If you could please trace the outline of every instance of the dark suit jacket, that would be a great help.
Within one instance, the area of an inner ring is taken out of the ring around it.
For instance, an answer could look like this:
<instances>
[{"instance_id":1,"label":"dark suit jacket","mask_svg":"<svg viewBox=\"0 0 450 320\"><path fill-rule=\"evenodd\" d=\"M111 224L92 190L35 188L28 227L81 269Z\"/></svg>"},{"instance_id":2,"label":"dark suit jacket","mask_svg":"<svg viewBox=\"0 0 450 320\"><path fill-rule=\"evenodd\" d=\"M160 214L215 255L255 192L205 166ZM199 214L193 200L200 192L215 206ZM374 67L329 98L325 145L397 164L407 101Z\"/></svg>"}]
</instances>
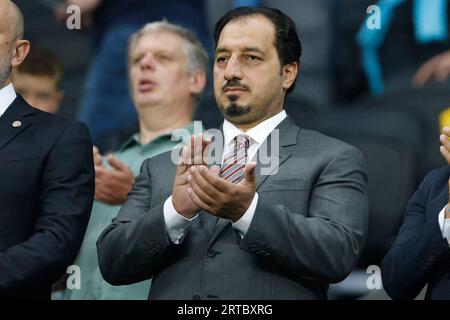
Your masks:
<instances>
[{"instance_id":1,"label":"dark suit jacket","mask_svg":"<svg viewBox=\"0 0 450 320\"><path fill-rule=\"evenodd\" d=\"M450 299L450 255L448 241L443 238L438 221L438 216L440 212L448 202L448 181L450 174L450 167L435 170L428 174L410 200L406 208L403 224L400 230L394 245L384 258L381 265L383 284L385 289L390 296L395 299L412 299L416 297L427 283L428 285L426 299Z\"/></svg>"},{"instance_id":2,"label":"dark suit jacket","mask_svg":"<svg viewBox=\"0 0 450 320\"><path fill-rule=\"evenodd\" d=\"M106 281L116 285L133 283L153 277L149 299L309 299L326 298L328 283L340 281L348 275L361 253L366 235L368 208L366 189L366 171L363 156L357 149L344 143L312 131L300 129L288 117L279 125L280 145L279 171L274 175L262 176L260 162L256 171L257 187L259 198L254 217L246 235L241 241L228 220L217 218L205 212L200 212L199 217L192 222L182 244L174 245L167 235L163 213L163 203L171 195L176 166L171 161L169 152L145 161L132 191L117 217L102 233L97 243L101 271Z\"/></svg>"},{"instance_id":3,"label":"dark suit jacket","mask_svg":"<svg viewBox=\"0 0 450 320\"><path fill-rule=\"evenodd\" d=\"M17 298L50 299L51 284L59 278L73 261L80 247L88 221L93 200L94 186L94 175L91 140L86 127L80 123L73 123L60 117L30 107L19 95L0 119L0 297ZM12 123L19 121L22 125L14 127Z\"/></svg>"}]
</instances>

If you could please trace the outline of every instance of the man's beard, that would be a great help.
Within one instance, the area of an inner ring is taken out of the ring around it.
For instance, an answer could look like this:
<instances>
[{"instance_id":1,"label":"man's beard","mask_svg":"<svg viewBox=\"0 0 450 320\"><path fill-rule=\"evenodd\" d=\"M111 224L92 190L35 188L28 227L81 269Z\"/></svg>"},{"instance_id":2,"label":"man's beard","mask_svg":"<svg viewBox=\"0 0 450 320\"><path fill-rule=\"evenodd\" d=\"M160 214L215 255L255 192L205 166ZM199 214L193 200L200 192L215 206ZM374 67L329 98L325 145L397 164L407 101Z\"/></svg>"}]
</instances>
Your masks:
<instances>
[{"instance_id":1,"label":"man's beard","mask_svg":"<svg viewBox=\"0 0 450 320\"><path fill-rule=\"evenodd\" d=\"M249 106L241 106L234 102L232 102L224 110L226 115L230 117L239 117L250 113L250 109L251 110Z\"/></svg>"},{"instance_id":2,"label":"man's beard","mask_svg":"<svg viewBox=\"0 0 450 320\"><path fill-rule=\"evenodd\" d=\"M233 118L242 116L250 113L251 109L249 105L245 106L239 105L236 101L238 97L234 96L229 96L230 104L224 108L224 116L227 116Z\"/></svg>"}]
</instances>

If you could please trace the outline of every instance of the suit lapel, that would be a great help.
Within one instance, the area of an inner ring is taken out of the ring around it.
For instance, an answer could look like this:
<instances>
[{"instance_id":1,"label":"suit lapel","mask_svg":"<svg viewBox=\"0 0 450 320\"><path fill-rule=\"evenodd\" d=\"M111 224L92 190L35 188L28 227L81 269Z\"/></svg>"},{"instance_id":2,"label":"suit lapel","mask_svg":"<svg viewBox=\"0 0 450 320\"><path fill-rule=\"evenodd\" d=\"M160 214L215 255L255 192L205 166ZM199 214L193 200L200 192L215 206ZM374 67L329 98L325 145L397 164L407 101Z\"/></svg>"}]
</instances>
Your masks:
<instances>
[{"instance_id":1,"label":"suit lapel","mask_svg":"<svg viewBox=\"0 0 450 320\"><path fill-rule=\"evenodd\" d=\"M32 115L36 112L19 96L18 96L11 105L6 111L0 119L0 150L9 142L21 132L27 128L31 123L31 119L30 115Z\"/></svg>"},{"instance_id":2,"label":"suit lapel","mask_svg":"<svg viewBox=\"0 0 450 320\"><path fill-rule=\"evenodd\" d=\"M270 168L266 168L266 172L262 175L261 168L262 164L258 160L257 163L258 163L257 168L255 172L256 184L256 190L258 190L262 184L266 181L269 176L274 175L281 166L292 154L294 147L297 143L297 139L298 133L300 129L288 116L276 129L280 130L279 131L279 149L278 154L274 155L279 157L279 161L278 166L269 171L267 170ZM272 140L274 136L272 133L268 137L260 148L264 148L269 151L268 146L272 146Z\"/></svg>"},{"instance_id":3,"label":"suit lapel","mask_svg":"<svg viewBox=\"0 0 450 320\"><path fill-rule=\"evenodd\" d=\"M278 168L291 156L294 149L293 146L297 145L297 139L300 128L288 117L275 128L279 130L280 147L279 155L279 161ZM210 241L209 246L211 246L217 238L220 233L230 224L229 220L220 218L216 218L216 223L212 237ZM269 175L266 171L264 176L261 173L261 164L258 157L257 162L257 167L255 172L256 184L256 191L265 182L270 175L270 173L274 173L274 170L269 171ZM267 145L271 146L272 133L271 135L269 135L260 148L266 148Z\"/></svg>"}]
</instances>

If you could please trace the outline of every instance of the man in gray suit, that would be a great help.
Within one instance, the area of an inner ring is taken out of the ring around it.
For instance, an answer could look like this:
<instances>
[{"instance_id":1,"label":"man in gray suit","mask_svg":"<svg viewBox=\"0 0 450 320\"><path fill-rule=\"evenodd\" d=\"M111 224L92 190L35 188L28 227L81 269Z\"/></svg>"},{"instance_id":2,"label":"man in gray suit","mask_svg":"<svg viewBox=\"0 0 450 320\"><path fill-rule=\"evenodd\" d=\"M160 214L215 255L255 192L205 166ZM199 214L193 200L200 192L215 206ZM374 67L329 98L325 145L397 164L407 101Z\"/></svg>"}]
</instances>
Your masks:
<instances>
[{"instance_id":1,"label":"man in gray suit","mask_svg":"<svg viewBox=\"0 0 450 320\"><path fill-rule=\"evenodd\" d=\"M200 136L191 138L190 147L184 148L176 165L170 152L144 161L141 173L118 216L103 232L97 241L100 269L105 280L115 285L128 284L154 278L149 299L325 299L329 283L340 281L348 275L362 251L366 236L368 211L366 170L364 158L357 149L342 142L296 126L283 110L285 96L294 89L302 47L292 20L280 11L266 8L237 8L227 13L216 25L215 38L214 89L218 105L225 118L223 125L223 152L218 152L220 165L206 165L211 144ZM264 169L261 153L269 145L279 165L273 170Z\"/></svg>"}]
</instances>

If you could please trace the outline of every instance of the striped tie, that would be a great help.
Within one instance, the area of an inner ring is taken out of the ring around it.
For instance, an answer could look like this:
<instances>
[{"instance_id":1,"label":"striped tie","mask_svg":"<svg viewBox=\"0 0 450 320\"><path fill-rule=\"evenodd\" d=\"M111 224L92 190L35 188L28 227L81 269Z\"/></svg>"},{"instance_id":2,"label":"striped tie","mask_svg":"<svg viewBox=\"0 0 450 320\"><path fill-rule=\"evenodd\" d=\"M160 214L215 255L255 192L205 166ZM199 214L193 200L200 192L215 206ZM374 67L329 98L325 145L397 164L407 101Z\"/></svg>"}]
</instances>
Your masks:
<instances>
[{"instance_id":1,"label":"striped tie","mask_svg":"<svg viewBox=\"0 0 450 320\"><path fill-rule=\"evenodd\" d=\"M226 180L232 183L237 183L243 178L245 166L247 161L249 144L249 138L244 135L239 135L234 138L234 147L229 152L226 156L221 168L220 176Z\"/></svg>"}]
</instances>

